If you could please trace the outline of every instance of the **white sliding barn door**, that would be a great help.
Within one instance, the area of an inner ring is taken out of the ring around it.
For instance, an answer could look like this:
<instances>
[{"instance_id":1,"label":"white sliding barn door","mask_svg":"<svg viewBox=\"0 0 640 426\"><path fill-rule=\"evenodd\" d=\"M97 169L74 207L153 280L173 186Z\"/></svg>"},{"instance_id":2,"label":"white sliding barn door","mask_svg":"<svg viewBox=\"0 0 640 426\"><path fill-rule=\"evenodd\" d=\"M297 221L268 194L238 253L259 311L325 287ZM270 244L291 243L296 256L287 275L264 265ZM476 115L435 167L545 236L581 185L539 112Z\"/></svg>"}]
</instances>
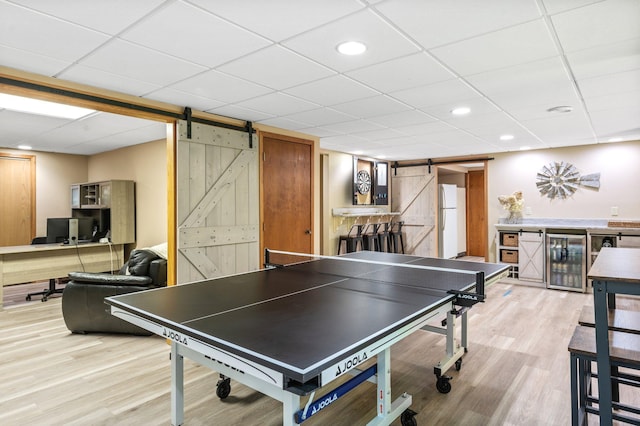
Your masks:
<instances>
[{"instance_id":1,"label":"white sliding barn door","mask_svg":"<svg viewBox=\"0 0 640 426\"><path fill-rule=\"evenodd\" d=\"M178 124L177 157L177 189L176 193L178 230L177 235L177 284L259 269L260 264L259 241L259 209L258 138L253 136L253 146L249 148L249 133L192 122L192 137L187 139L187 123L181 120Z\"/></svg>"},{"instance_id":2,"label":"white sliding barn door","mask_svg":"<svg viewBox=\"0 0 640 426\"><path fill-rule=\"evenodd\" d=\"M420 256L437 257L437 223L436 208L437 186L434 172L429 174L426 165L410 167L391 169L392 189L392 211L400 212L400 216L395 221L404 221L403 231L405 235L404 245L406 253Z\"/></svg>"}]
</instances>

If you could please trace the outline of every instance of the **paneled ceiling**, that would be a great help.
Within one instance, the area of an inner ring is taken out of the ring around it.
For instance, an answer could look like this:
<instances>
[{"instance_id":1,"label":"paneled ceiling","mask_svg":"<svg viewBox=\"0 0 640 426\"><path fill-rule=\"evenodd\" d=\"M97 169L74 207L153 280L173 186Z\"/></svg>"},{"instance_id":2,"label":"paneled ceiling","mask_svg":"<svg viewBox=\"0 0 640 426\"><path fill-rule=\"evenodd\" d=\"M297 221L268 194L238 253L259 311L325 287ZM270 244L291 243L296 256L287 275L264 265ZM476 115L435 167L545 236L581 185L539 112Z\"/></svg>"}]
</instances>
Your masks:
<instances>
[{"instance_id":1,"label":"paneled ceiling","mask_svg":"<svg viewBox=\"0 0 640 426\"><path fill-rule=\"evenodd\" d=\"M320 136L322 148L393 160L488 154L526 148L535 149L640 139L640 0L201 0L0 0L0 65L290 130ZM98 112L74 122L0 110L0 146L12 148L27 143L37 150L88 155L165 137L164 124ZM344 56L336 50L338 43L350 40L362 41L368 49L360 56ZM466 116L453 116L450 111L464 105L472 110ZM572 112L563 113L547 111L556 106L571 106Z\"/></svg>"}]
</instances>

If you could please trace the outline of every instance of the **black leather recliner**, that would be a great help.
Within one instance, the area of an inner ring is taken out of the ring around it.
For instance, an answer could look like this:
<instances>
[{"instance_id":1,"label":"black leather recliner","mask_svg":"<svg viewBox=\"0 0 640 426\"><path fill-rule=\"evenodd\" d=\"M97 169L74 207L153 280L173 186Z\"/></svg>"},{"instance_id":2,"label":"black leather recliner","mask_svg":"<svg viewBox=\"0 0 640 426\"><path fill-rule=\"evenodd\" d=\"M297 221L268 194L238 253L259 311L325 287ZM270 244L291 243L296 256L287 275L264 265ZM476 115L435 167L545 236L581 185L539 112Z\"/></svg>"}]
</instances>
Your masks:
<instances>
[{"instance_id":1,"label":"black leather recliner","mask_svg":"<svg viewBox=\"0 0 640 426\"><path fill-rule=\"evenodd\" d=\"M132 251L128 260L117 274L99 273L72 272L68 274L70 281L65 285L62 301L62 313L67 328L74 333L102 332L107 333L123 333L141 335L152 335L148 331L111 315L109 306L105 304L104 298L112 296L167 286L167 261L152 251L144 249L138 249Z\"/></svg>"}]
</instances>

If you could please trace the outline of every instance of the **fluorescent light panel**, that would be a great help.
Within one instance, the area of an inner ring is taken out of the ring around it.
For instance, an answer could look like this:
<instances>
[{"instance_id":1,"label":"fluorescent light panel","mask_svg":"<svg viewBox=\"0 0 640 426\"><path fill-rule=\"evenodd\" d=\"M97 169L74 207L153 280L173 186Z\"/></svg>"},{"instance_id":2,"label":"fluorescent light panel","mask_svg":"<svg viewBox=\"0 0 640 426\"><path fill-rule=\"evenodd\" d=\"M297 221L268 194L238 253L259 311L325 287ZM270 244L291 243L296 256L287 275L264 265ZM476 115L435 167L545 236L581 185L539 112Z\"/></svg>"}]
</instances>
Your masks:
<instances>
[{"instance_id":1,"label":"fluorescent light panel","mask_svg":"<svg viewBox=\"0 0 640 426\"><path fill-rule=\"evenodd\" d=\"M95 112L94 110L45 101L0 93L0 108L26 113L69 119L77 119Z\"/></svg>"}]
</instances>

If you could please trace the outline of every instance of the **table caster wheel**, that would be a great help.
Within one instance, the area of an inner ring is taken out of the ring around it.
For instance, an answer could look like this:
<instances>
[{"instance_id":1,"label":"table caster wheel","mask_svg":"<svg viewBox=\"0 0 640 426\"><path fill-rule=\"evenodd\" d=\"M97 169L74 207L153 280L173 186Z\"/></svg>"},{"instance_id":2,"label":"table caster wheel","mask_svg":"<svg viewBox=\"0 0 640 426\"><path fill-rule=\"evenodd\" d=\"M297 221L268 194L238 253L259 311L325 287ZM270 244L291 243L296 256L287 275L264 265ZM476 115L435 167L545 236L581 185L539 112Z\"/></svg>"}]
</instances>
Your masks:
<instances>
[{"instance_id":1,"label":"table caster wheel","mask_svg":"<svg viewBox=\"0 0 640 426\"><path fill-rule=\"evenodd\" d=\"M436 386L437 390L441 393L449 393L451 390L450 377L442 376L437 379Z\"/></svg>"},{"instance_id":2,"label":"table caster wheel","mask_svg":"<svg viewBox=\"0 0 640 426\"><path fill-rule=\"evenodd\" d=\"M218 381L216 390L216 394L220 399L224 399L228 397L231 391L230 379L229 378L225 378Z\"/></svg>"},{"instance_id":3,"label":"table caster wheel","mask_svg":"<svg viewBox=\"0 0 640 426\"><path fill-rule=\"evenodd\" d=\"M456 360L455 364L454 364L456 371L460 371L462 364L462 358L458 358L460 359Z\"/></svg>"},{"instance_id":4,"label":"table caster wheel","mask_svg":"<svg viewBox=\"0 0 640 426\"><path fill-rule=\"evenodd\" d=\"M400 418L402 426L417 426L417 422L414 416L418 414L410 409L407 409L402 413Z\"/></svg>"}]
</instances>

